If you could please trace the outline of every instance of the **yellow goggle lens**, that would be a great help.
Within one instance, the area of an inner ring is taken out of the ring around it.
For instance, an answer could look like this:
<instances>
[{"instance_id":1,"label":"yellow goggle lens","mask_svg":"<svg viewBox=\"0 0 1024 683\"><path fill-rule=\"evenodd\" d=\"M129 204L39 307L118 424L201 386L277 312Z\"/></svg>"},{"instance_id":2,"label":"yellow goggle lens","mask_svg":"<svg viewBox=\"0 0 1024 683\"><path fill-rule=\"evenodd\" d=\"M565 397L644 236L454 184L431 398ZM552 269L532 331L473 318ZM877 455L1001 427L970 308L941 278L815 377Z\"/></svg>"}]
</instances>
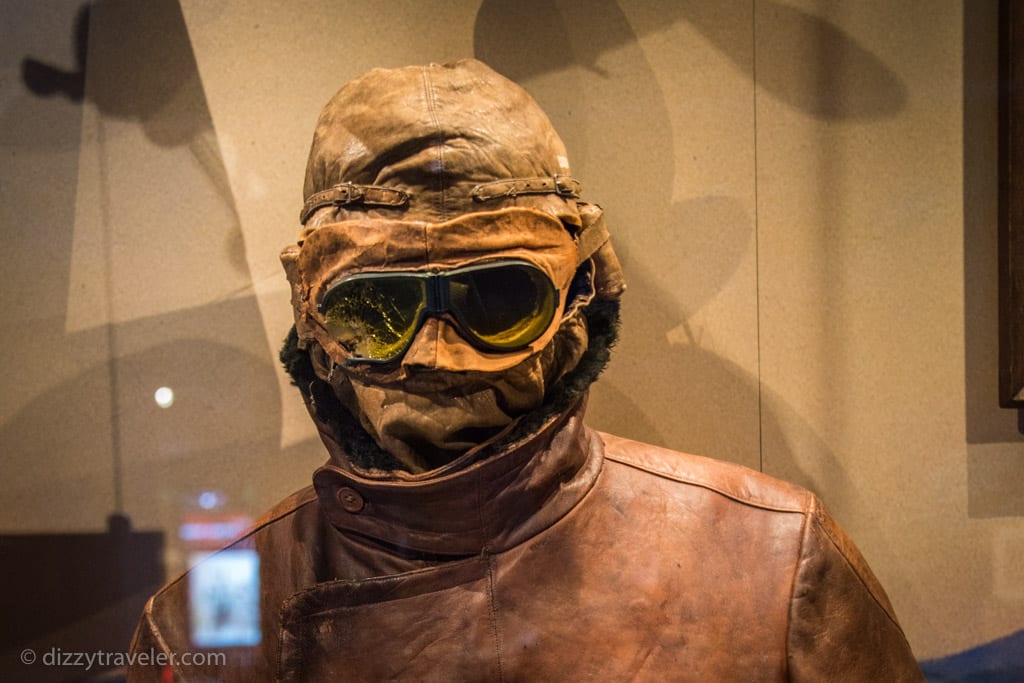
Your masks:
<instances>
[{"instance_id":1,"label":"yellow goggle lens","mask_svg":"<svg viewBox=\"0 0 1024 683\"><path fill-rule=\"evenodd\" d=\"M321 307L326 328L332 337L355 356L376 360L388 360L400 354L411 341L416 331L421 313L426 301L426 283L422 279L383 275L375 278L360 278L343 281L330 290Z\"/></svg>"},{"instance_id":2,"label":"yellow goggle lens","mask_svg":"<svg viewBox=\"0 0 1024 683\"><path fill-rule=\"evenodd\" d=\"M327 332L353 356L353 361L386 362L402 355L411 342L424 319L429 315L451 314L464 338L478 348L491 351L507 351L525 347L538 338L548 329L558 309L558 291L544 272L524 261L502 261L470 266L439 273L408 272L362 273L343 279L328 290L319 308Z\"/></svg>"}]
</instances>

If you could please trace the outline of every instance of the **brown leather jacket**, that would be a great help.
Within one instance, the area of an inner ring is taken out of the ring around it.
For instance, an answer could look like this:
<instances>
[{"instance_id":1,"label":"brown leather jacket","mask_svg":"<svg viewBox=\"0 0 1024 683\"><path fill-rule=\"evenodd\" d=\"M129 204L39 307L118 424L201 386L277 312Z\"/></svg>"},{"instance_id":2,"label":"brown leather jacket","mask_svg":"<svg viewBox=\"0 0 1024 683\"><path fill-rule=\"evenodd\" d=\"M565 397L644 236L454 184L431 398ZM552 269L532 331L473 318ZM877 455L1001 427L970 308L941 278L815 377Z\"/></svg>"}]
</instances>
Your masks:
<instances>
[{"instance_id":1,"label":"brown leather jacket","mask_svg":"<svg viewBox=\"0 0 1024 683\"><path fill-rule=\"evenodd\" d=\"M180 680L314 681L923 681L885 593L849 539L809 492L742 467L662 449L588 430L579 406L501 454L456 471L397 480L367 479L330 464L316 472L314 486L296 493L266 514L236 546L256 548L261 558L262 641L258 647L230 649L226 667L174 667ZM189 644L187 580L178 579L151 598L133 642L133 651L178 654L198 649ZM129 671L129 681L161 680L159 667L136 666Z\"/></svg>"}]
</instances>

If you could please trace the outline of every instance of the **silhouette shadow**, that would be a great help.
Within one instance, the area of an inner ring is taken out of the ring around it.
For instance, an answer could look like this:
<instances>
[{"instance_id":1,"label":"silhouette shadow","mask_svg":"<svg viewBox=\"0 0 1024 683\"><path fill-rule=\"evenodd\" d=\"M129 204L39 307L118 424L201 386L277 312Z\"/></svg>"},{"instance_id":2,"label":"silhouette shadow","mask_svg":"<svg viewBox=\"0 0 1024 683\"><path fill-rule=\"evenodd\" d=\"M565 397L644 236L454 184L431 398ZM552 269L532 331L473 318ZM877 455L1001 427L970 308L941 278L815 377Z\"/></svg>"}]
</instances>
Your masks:
<instances>
[{"instance_id":1,"label":"silhouette shadow","mask_svg":"<svg viewBox=\"0 0 1024 683\"><path fill-rule=\"evenodd\" d=\"M81 7L73 25L71 37L77 64L73 72L26 56L22 61L22 81L28 91L39 98L62 94L75 101L90 100L103 116L139 121L151 142L168 147L186 144L206 129L212 128L188 32L177 0L151 0L141 3L130 0L99 0ZM24 117L21 105L6 112L0 122L0 142L6 145L39 145L58 141L42 136L27 141L13 134L7 122ZM84 88L86 64L91 72L104 75Z\"/></svg>"},{"instance_id":2,"label":"silhouette shadow","mask_svg":"<svg viewBox=\"0 0 1024 683\"><path fill-rule=\"evenodd\" d=\"M598 63L608 54L679 21L687 22L739 69L754 78L749 41L737 42L734 9L726 5L698 1L648 3L632 8L628 22L615 0L580 1L528 0L512 4L494 0L484 0L476 18L474 47L476 56L489 64L517 65L517 79L531 79L575 65L603 76L609 72ZM796 8L769 0L758 0L756 41L771 48L758 53L757 85L781 101L816 118L832 120L871 119L893 117L905 107L907 95L906 86L880 59L830 22ZM566 36L570 22L578 39L570 43L550 43L546 40L554 35ZM615 20L601 23L601 31L580 29L578 24L591 24L607 16ZM526 37L534 49L522 49ZM845 87L852 82L858 83L855 89Z\"/></svg>"},{"instance_id":3,"label":"silhouette shadow","mask_svg":"<svg viewBox=\"0 0 1024 683\"><path fill-rule=\"evenodd\" d=\"M76 102L83 101L85 86L85 69L87 56L90 4L83 4L75 17L72 37L76 70L71 71L28 57L22 59L22 80L31 92L38 96L46 97L61 94Z\"/></svg>"}]
</instances>

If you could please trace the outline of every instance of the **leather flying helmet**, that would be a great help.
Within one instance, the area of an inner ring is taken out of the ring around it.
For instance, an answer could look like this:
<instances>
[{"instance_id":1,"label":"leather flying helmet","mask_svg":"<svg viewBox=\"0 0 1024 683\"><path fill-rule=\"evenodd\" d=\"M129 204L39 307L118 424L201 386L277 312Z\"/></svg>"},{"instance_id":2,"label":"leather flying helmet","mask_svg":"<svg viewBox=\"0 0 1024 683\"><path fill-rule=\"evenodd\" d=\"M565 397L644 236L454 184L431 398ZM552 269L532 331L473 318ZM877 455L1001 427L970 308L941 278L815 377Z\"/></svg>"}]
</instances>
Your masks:
<instances>
[{"instance_id":1,"label":"leather flying helmet","mask_svg":"<svg viewBox=\"0 0 1024 683\"><path fill-rule=\"evenodd\" d=\"M565 148L545 114L524 90L475 59L450 64L371 71L345 85L324 108L317 124L306 172L299 239L280 254L291 286L299 348L308 349L316 371L377 442L415 470L427 469L478 444L542 401L545 387L572 369L587 345L580 309L594 299L617 300L625 286L599 207L580 201L581 184L572 176Z\"/></svg>"}]
</instances>

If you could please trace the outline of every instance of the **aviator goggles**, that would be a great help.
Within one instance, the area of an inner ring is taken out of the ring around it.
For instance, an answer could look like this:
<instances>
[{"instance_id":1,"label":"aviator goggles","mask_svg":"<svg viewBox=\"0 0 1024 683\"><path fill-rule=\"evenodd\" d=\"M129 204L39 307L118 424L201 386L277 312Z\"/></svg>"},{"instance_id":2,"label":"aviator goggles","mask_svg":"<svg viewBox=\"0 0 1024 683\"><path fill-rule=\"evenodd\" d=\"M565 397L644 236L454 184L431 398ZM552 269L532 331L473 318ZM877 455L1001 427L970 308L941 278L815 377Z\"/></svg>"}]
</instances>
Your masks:
<instances>
[{"instance_id":1,"label":"aviator goggles","mask_svg":"<svg viewBox=\"0 0 1024 683\"><path fill-rule=\"evenodd\" d=\"M352 355L348 362L385 363L403 356L427 317L448 314L454 319L463 338L482 351L505 352L520 350L542 336L552 323L559 305L559 292L545 272L529 262L517 260L501 260L438 272L377 272L356 274L343 278L327 290L318 308L327 333Z\"/></svg>"}]
</instances>

